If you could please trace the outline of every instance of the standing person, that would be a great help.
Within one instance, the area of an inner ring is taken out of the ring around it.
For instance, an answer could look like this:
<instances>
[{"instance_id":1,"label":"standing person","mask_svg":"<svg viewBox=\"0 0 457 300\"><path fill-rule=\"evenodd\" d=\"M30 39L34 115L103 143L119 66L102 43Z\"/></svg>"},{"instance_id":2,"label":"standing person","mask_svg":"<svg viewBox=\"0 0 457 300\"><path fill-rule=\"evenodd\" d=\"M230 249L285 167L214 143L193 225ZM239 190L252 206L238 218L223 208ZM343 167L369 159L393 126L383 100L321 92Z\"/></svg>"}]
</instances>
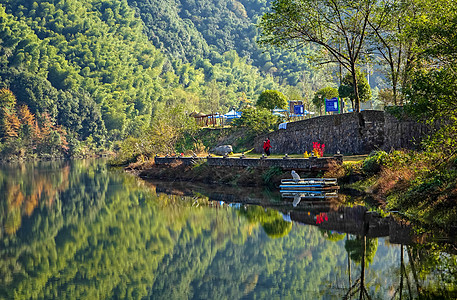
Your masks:
<instances>
[{"instance_id":1,"label":"standing person","mask_svg":"<svg viewBox=\"0 0 457 300\"><path fill-rule=\"evenodd\" d=\"M263 148L265 153L268 157L270 154L270 152L271 146L269 138L268 138L264 141Z\"/></svg>"}]
</instances>

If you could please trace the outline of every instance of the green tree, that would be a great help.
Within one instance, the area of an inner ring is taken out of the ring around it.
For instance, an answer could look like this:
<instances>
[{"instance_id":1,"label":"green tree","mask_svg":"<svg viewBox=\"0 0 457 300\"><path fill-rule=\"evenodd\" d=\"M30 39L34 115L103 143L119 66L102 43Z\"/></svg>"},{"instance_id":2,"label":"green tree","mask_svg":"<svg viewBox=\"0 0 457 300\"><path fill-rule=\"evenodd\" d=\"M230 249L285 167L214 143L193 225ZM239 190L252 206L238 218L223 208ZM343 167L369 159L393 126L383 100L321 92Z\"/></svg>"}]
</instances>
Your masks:
<instances>
[{"instance_id":1,"label":"green tree","mask_svg":"<svg viewBox=\"0 0 457 300\"><path fill-rule=\"evenodd\" d=\"M357 81L354 81L352 75L348 73L344 77L341 84L338 89L338 92L341 98L349 98L351 102L353 110L357 111L356 107L357 107L356 95L354 93L355 88L354 87L354 82L356 82L358 86L357 90L359 91L359 98L360 102L368 102L371 98L371 89L366 78L363 73L359 70L356 71L357 77Z\"/></svg>"},{"instance_id":2,"label":"green tree","mask_svg":"<svg viewBox=\"0 0 457 300\"><path fill-rule=\"evenodd\" d=\"M381 59L381 65L387 65L388 80L391 86L393 104L402 104L404 99L400 88L406 88L408 83L408 78L418 54L421 50L416 45L417 36L411 33L415 19L420 13L419 5L417 1L410 0L406 1L396 1L386 2L384 7L378 9L374 17L369 23L372 34L369 35L367 40L370 53Z\"/></svg>"},{"instance_id":3,"label":"green tree","mask_svg":"<svg viewBox=\"0 0 457 300\"><path fill-rule=\"evenodd\" d=\"M279 118L272 114L270 110L263 108L248 107L241 110L242 114L241 118L237 119L233 121L234 126L242 127L246 127L251 133L256 135L276 129L279 122Z\"/></svg>"},{"instance_id":4,"label":"green tree","mask_svg":"<svg viewBox=\"0 0 457 300\"><path fill-rule=\"evenodd\" d=\"M82 142L90 136L94 138L97 145L100 146L103 144L106 133L105 124L103 121L99 106L95 102L90 95L90 94L82 90L77 91L59 91L59 98L57 102L59 109L57 117L57 122L73 132L77 133L78 137Z\"/></svg>"},{"instance_id":5,"label":"green tree","mask_svg":"<svg viewBox=\"0 0 457 300\"><path fill-rule=\"evenodd\" d=\"M12 91L8 90L10 89L3 88L1 89L0 90L0 109L3 110L11 111L15 107L16 103L16 98Z\"/></svg>"},{"instance_id":6,"label":"green tree","mask_svg":"<svg viewBox=\"0 0 457 300\"><path fill-rule=\"evenodd\" d=\"M220 94L220 90L215 80L214 80L209 83L207 91L207 97L206 102L207 106L207 110L213 114L217 112L218 108L219 108L221 95Z\"/></svg>"},{"instance_id":7,"label":"green tree","mask_svg":"<svg viewBox=\"0 0 457 300\"><path fill-rule=\"evenodd\" d=\"M321 116L322 114L322 107L325 106L325 99L329 99L340 96L339 95L338 91L336 88L332 87L325 87L316 92L314 96L312 101L315 107L319 109Z\"/></svg>"},{"instance_id":8,"label":"green tree","mask_svg":"<svg viewBox=\"0 0 457 300\"><path fill-rule=\"evenodd\" d=\"M287 98L281 92L274 90L264 90L260 95L257 101L256 106L263 108L269 109L271 110L277 108L283 109L287 107Z\"/></svg>"},{"instance_id":9,"label":"green tree","mask_svg":"<svg viewBox=\"0 0 457 300\"><path fill-rule=\"evenodd\" d=\"M321 1L317 0L309 1L301 0L297 1L283 0L277 0L272 2L272 12L264 14L261 19L260 26L262 31L260 41L263 45L269 45L292 48L306 44L313 44L321 48L327 58L325 62L336 62L343 66L352 77L355 106L355 111L360 111L360 99L358 88L356 72L358 61L362 52L368 30L368 23L375 13L377 1L373 0L362 0L350 1L346 0L328 1Z\"/></svg>"},{"instance_id":10,"label":"green tree","mask_svg":"<svg viewBox=\"0 0 457 300\"><path fill-rule=\"evenodd\" d=\"M429 151L445 153L446 157L451 157L457 152L457 105L455 100L457 96L457 92L455 88L457 84L457 76L454 69L450 67L441 69L434 69L427 71L416 71L412 81L411 88L407 90L407 96L409 100L407 107L408 111L414 115L422 119L426 119L432 125L445 119L447 122L442 122L440 127L429 139L424 140Z\"/></svg>"},{"instance_id":11,"label":"green tree","mask_svg":"<svg viewBox=\"0 0 457 300\"><path fill-rule=\"evenodd\" d=\"M179 106L169 107L162 106L156 113L153 120L148 128L139 130L137 134L133 135L119 143L119 150L115 159L115 164L121 164L134 161L138 157L142 155L149 157L155 154L166 154L175 153L178 143L185 135L192 136L198 128L194 118L187 115L184 110L184 106L180 105Z\"/></svg>"},{"instance_id":12,"label":"green tree","mask_svg":"<svg viewBox=\"0 0 457 300\"><path fill-rule=\"evenodd\" d=\"M456 31L457 9L454 0L452 5L445 1L439 0L434 2L424 1L419 2L421 18L412 19L413 24L409 33L416 37L417 48L422 49L414 69L411 75L411 83L405 91L408 102L406 107L409 112L423 120L427 120L432 124L441 123L440 127L430 138L425 140L425 144L430 151L443 153L447 159L452 158L456 152L457 128L457 117L456 92L455 87L457 83L456 67L457 63L457 35Z\"/></svg>"}]
</instances>

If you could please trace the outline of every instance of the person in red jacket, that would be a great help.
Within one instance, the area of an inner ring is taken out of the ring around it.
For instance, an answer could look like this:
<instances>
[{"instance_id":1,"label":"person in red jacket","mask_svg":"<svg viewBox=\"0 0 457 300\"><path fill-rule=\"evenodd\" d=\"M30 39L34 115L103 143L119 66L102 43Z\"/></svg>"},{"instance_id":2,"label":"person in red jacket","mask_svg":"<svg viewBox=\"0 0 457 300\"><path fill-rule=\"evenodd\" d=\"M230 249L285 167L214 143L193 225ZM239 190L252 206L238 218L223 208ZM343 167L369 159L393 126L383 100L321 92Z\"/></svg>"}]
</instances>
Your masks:
<instances>
[{"instance_id":1,"label":"person in red jacket","mask_svg":"<svg viewBox=\"0 0 457 300\"><path fill-rule=\"evenodd\" d=\"M271 146L269 138L268 138L264 141L263 148L265 153L268 157L270 154L270 152Z\"/></svg>"}]
</instances>

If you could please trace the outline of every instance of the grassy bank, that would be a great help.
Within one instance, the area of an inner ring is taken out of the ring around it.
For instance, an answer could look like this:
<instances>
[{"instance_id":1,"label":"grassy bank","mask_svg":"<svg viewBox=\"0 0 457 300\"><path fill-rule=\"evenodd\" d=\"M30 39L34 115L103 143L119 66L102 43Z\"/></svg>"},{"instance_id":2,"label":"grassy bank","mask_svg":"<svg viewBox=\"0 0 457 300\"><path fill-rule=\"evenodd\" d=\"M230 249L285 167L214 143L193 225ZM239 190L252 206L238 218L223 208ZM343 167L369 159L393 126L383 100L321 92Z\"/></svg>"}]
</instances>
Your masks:
<instances>
[{"instance_id":1,"label":"grassy bank","mask_svg":"<svg viewBox=\"0 0 457 300\"><path fill-rule=\"evenodd\" d=\"M397 211L406 218L425 226L436 226L447 229L457 229L457 155L448 156L438 153L407 151L393 151L389 153L380 150L368 156L362 163L346 166L346 174L358 174L359 180L350 184L354 188L369 194L379 203L380 207L386 211Z\"/></svg>"}]
</instances>

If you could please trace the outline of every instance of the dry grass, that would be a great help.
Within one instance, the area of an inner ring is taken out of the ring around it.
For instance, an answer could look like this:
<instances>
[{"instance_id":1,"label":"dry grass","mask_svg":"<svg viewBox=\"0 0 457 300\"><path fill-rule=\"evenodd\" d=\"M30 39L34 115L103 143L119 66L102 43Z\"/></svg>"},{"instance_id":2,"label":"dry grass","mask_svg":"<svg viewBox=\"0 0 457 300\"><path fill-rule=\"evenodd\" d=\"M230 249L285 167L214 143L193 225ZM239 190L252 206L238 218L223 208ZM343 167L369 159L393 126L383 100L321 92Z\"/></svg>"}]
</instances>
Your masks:
<instances>
[{"instance_id":1,"label":"dry grass","mask_svg":"<svg viewBox=\"0 0 457 300\"><path fill-rule=\"evenodd\" d=\"M405 167L393 169L382 168L378 181L374 188L377 194L381 196L385 196L394 190L398 191L402 191L406 190L409 186L411 181L415 175L415 171Z\"/></svg>"},{"instance_id":2,"label":"dry grass","mask_svg":"<svg viewBox=\"0 0 457 300\"><path fill-rule=\"evenodd\" d=\"M345 176L346 175L346 171L344 166L336 163L336 162L333 161L330 163L329 170L324 173L324 177L327 178L341 178Z\"/></svg>"}]
</instances>

